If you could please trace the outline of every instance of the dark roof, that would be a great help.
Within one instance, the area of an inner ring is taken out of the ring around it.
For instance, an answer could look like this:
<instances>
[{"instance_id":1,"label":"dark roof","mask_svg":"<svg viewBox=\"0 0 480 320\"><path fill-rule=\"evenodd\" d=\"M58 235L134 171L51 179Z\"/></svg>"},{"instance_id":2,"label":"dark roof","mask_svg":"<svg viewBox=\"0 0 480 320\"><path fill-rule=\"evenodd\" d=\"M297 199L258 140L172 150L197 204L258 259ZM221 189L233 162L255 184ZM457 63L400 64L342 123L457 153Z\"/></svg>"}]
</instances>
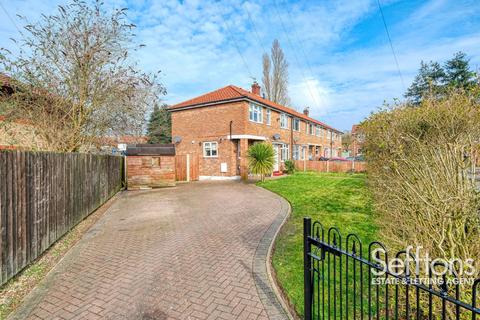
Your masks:
<instances>
[{"instance_id":1,"label":"dark roof","mask_svg":"<svg viewBox=\"0 0 480 320\"><path fill-rule=\"evenodd\" d=\"M229 85L227 86L192 99L179 103L168 108L171 111L182 110L180 109L208 106L217 103L227 103L233 101L244 100L246 99L255 101L267 106L289 114L291 115L322 126L322 127L336 131L340 133L342 132L326 124L288 107L284 106L263 98L244 89L233 85Z\"/></svg>"},{"instance_id":2,"label":"dark roof","mask_svg":"<svg viewBox=\"0 0 480 320\"><path fill-rule=\"evenodd\" d=\"M148 156L156 156L160 155L164 156L175 155L175 148L174 144L133 144L127 145L126 154L128 156L139 156L143 155Z\"/></svg>"}]
</instances>

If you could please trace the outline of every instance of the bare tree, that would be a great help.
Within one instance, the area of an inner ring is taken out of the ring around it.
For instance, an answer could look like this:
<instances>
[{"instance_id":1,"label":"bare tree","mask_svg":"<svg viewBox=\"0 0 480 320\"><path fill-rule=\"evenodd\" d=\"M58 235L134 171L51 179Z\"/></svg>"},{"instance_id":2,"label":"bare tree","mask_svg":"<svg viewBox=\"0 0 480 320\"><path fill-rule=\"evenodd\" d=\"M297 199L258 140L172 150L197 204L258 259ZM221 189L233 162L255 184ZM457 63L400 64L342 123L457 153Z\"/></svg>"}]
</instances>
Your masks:
<instances>
[{"instance_id":1,"label":"bare tree","mask_svg":"<svg viewBox=\"0 0 480 320\"><path fill-rule=\"evenodd\" d=\"M133 45L135 25L128 22L125 9L117 9L107 13L99 0L91 5L79 0L75 0L66 6L59 6L56 15L43 15L41 22L29 24L26 20L23 36L17 43L21 51L15 56L5 49L0 54L0 63L5 72L12 76L13 94L3 95L0 99L8 119L14 121L20 119L30 123L41 144L38 148L60 151L71 151L90 150L104 135L138 134L143 132L147 110L165 93L165 89L158 81L158 73L148 74L140 71L132 55L142 45Z\"/></svg>"},{"instance_id":2,"label":"bare tree","mask_svg":"<svg viewBox=\"0 0 480 320\"><path fill-rule=\"evenodd\" d=\"M288 105L290 101L288 94L288 64L285 58L285 56L278 40L276 38L272 45L270 57L266 52L263 56L263 76L262 81L266 98L282 105Z\"/></svg>"}]
</instances>

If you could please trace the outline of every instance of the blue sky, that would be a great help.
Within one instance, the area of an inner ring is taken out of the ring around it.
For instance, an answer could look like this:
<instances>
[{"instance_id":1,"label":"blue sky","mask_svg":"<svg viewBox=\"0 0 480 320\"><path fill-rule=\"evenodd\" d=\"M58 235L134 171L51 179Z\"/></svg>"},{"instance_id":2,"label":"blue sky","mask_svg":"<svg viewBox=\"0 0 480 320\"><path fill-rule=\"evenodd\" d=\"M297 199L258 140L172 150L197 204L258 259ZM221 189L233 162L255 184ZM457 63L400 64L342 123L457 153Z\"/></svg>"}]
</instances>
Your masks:
<instances>
[{"instance_id":1,"label":"blue sky","mask_svg":"<svg viewBox=\"0 0 480 320\"><path fill-rule=\"evenodd\" d=\"M460 0L397 1L391 0L380 0L404 80L403 85L393 58L376 0L289 1L285 0L265 1L171 1L144 1L106 0L107 6L129 7L129 17L138 27L138 41L147 45L138 55L141 67L148 71L161 70L168 93L164 100L168 103L175 103L230 84L249 88L253 77L261 81L261 57L264 51L269 49L274 38L279 39L289 63L290 80L289 89L293 107L300 110L309 105L312 116L343 130L348 130L352 124L359 122L386 101L401 97L415 75L421 60L445 61L460 49L468 54L475 69L480 68L480 1ZM0 8L0 46L15 50L10 38L19 36L14 24L22 25L15 14L21 14L34 21L42 14L54 13L57 5L64 1L12 0L0 0L14 22Z\"/></svg>"}]
</instances>

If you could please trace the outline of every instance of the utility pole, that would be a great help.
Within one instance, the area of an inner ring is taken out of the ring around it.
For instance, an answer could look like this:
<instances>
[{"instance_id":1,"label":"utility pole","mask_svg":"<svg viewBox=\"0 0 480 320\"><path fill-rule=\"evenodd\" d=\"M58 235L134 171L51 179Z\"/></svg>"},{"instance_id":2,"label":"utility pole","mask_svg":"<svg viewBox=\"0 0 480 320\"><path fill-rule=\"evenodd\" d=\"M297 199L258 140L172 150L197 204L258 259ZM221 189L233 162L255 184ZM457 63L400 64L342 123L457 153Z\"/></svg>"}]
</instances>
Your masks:
<instances>
[{"instance_id":1,"label":"utility pole","mask_svg":"<svg viewBox=\"0 0 480 320\"><path fill-rule=\"evenodd\" d=\"M330 130L330 159L332 159L333 151L333 130Z\"/></svg>"}]
</instances>

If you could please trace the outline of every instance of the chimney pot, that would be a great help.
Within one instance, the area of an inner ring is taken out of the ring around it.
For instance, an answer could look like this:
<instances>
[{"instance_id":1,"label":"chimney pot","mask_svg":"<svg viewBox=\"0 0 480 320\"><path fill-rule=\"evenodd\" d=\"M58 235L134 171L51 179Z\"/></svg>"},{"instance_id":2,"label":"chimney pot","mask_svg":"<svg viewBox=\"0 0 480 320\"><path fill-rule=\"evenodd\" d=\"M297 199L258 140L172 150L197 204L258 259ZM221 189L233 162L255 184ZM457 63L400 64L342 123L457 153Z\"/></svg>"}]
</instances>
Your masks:
<instances>
[{"instance_id":1,"label":"chimney pot","mask_svg":"<svg viewBox=\"0 0 480 320\"><path fill-rule=\"evenodd\" d=\"M305 107L303 111L304 115L309 116L309 107Z\"/></svg>"},{"instance_id":2,"label":"chimney pot","mask_svg":"<svg viewBox=\"0 0 480 320\"><path fill-rule=\"evenodd\" d=\"M260 96L261 87L260 86L255 80L252 85L251 90L252 93L257 95Z\"/></svg>"}]
</instances>

